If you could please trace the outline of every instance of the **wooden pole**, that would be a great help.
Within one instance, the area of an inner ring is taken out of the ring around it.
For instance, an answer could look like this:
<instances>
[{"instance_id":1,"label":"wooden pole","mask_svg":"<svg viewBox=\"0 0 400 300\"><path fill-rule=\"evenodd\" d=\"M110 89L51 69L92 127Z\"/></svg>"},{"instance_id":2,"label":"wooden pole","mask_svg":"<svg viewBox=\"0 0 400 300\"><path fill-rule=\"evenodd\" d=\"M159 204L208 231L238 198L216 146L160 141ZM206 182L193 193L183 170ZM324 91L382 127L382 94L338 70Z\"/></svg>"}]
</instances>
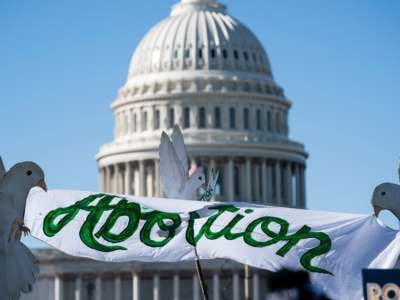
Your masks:
<instances>
[{"instance_id":1,"label":"wooden pole","mask_svg":"<svg viewBox=\"0 0 400 300\"><path fill-rule=\"evenodd\" d=\"M201 290L203 297L204 300L209 300L207 288L207 286L205 282L203 274L199 257L197 251L196 247L194 247L196 257L195 262L196 269L198 278L200 285Z\"/></svg>"}]
</instances>

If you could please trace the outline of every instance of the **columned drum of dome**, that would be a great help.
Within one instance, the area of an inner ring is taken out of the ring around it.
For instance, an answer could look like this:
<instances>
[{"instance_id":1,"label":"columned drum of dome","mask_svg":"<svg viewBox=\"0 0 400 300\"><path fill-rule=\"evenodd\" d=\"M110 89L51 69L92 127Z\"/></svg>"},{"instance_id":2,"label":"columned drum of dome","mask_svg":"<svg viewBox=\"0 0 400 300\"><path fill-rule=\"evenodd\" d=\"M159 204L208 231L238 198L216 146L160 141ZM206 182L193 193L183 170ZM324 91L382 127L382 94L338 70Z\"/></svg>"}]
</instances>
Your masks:
<instances>
[{"instance_id":1,"label":"columned drum of dome","mask_svg":"<svg viewBox=\"0 0 400 300\"><path fill-rule=\"evenodd\" d=\"M114 141L101 147L97 157L100 173L100 191L146 196L162 196L159 174L158 147L162 130L170 131L175 123L182 128L192 165L201 163L206 170L217 167L220 171L219 191L214 200L225 201L245 201L263 204L302 208L306 206L305 175L307 154L302 144L289 139L288 117L291 103L286 97L282 88L274 80L268 56L258 39L247 27L228 14L226 7L214 0L183 0L172 7L171 15L152 28L145 36L133 54L127 80L112 105L115 121Z\"/></svg>"}]
</instances>

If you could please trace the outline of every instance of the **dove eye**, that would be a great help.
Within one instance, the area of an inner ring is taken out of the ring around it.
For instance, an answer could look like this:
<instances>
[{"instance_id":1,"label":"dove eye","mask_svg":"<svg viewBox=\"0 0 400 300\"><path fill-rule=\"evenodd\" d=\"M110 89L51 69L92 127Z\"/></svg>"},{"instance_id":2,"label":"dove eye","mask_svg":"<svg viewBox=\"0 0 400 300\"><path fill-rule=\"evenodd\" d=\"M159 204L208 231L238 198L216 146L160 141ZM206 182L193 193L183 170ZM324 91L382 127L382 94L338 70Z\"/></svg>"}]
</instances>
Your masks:
<instances>
[{"instance_id":1,"label":"dove eye","mask_svg":"<svg viewBox=\"0 0 400 300\"><path fill-rule=\"evenodd\" d=\"M27 171L26 175L27 174L29 177L32 173L32 172L31 170Z\"/></svg>"},{"instance_id":2,"label":"dove eye","mask_svg":"<svg viewBox=\"0 0 400 300\"><path fill-rule=\"evenodd\" d=\"M197 178L200 180L202 180L202 177L200 176Z\"/></svg>"},{"instance_id":3,"label":"dove eye","mask_svg":"<svg viewBox=\"0 0 400 300\"><path fill-rule=\"evenodd\" d=\"M381 196L385 196L386 194L386 192L382 192L381 195Z\"/></svg>"}]
</instances>

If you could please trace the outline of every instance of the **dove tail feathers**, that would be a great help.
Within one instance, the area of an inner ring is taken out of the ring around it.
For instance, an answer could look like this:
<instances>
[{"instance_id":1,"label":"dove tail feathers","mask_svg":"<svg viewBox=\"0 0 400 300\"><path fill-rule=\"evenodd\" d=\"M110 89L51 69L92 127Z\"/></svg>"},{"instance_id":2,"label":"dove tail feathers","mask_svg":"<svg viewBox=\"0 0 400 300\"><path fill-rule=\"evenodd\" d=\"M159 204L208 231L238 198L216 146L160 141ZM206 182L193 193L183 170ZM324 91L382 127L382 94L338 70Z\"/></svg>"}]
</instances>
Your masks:
<instances>
[{"instance_id":1,"label":"dove tail feathers","mask_svg":"<svg viewBox=\"0 0 400 300\"><path fill-rule=\"evenodd\" d=\"M7 296L0 299L18 299L21 292L26 293L30 293L33 289L33 285L36 281L36 277L39 272L38 262L29 249L24 244L17 240L13 242L13 247L4 254L0 254L0 261L4 262L5 269L0 271L3 273L3 278L6 286L0 286L6 290L0 291L0 296L4 296L3 293L6 292Z\"/></svg>"}]
</instances>

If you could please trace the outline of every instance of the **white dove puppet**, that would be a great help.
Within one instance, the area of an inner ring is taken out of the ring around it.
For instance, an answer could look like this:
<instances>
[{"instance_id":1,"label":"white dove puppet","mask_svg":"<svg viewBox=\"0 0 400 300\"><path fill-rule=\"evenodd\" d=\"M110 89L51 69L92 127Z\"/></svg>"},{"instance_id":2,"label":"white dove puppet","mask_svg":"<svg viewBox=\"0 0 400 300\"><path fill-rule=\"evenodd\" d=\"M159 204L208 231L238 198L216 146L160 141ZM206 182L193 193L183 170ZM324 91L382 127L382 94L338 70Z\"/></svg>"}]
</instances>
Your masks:
<instances>
[{"instance_id":1,"label":"white dove puppet","mask_svg":"<svg viewBox=\"0 0 400 300\"><path fill-rule=\"evenodd\" d=\"M160 175L164 190L168 198L192 200L197 200L197 191L205 182L205 176L199 169L189 176L187 153L182 133L179 126L175 125L170 139L164 131L162 134L159 150L160 162Z\"/></svg>"},{"instance_id":2,"label":"white dove puppet","mask_svg":"<svg viewBox=\"0 0 400 300\"><path fill-rule=\"evenodd\" d=\"M385 183L378 185L375 189L373 193L372 200L371 202L373 206L376 217L379 215L380 211L384 210L388 210L392 212L400 221L400 185L391 183Z\"/></svg>"},{"instance_id":3,"label":"white dove puppet","mask_svg":"<svg viewBox=\"0 0 400 300\"><path fill-rule=\"evenodd\" d=\"M32 162L24 162L16 164L6 173L0 158L0 198L0 299L5 300L14 299L18 299L21 292L26 293L31 292L36 276L39 272L36 259L27 247L20 241L21 233L28 234L29 230L24 224L24 218L26 199L31 188L38 186L46 190L43 171L38 165Z\"/></svg>"},{"instance_id":4,"label":"white dove puppet","mask_svg":"<svg viewBox=\"0 0 400 300\"><path fill-rule=\"evenodd\" d=\"M384 210L388 210L394 214L398 219L400 223L400 185L391 183L384 183L377 186L374 190L371 202L373 206L376 217L379 215L380 211ZM399 160L397 172L398 170L399 181L400 179L400 162Z\"/></svg>"}]
</instances>

